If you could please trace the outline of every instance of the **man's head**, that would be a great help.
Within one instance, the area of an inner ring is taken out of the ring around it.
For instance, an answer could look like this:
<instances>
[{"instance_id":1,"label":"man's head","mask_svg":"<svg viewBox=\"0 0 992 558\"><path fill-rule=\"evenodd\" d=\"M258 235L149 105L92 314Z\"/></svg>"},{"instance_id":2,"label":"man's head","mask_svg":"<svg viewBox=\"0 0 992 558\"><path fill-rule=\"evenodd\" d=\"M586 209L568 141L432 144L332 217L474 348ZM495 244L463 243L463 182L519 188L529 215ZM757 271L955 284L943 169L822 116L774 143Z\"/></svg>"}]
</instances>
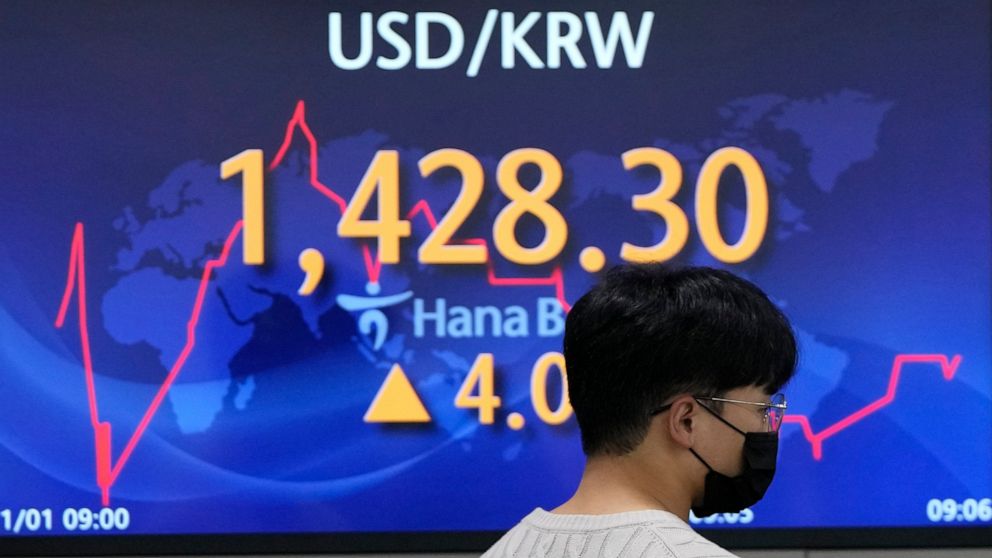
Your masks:
<instances>
[{"instance_id":1,"label":"man's head","mask_svg":"<svg viewBox=\"0 0 992 558\"><path fill-rule=\"evenodd\" d=\"M794 374L797 356L796 341L787 319L756 286L725 271L699 267L676 268L660 264L622 265L611 270L601 282L575 304L567 316L564 343L569 395L581 432L583 449L588 456L630 454L644 441L657 409L676 400L675 421L693 417L710 429L715 422L701 416L700 404L720 412L728 404L717 401L695 401L695 397L747 398L756 402L779 390ZM743 429L756 430L760 425L748 428L755 414L742 405L732 411L740 415Z\"/></svg>"}]
</instances>

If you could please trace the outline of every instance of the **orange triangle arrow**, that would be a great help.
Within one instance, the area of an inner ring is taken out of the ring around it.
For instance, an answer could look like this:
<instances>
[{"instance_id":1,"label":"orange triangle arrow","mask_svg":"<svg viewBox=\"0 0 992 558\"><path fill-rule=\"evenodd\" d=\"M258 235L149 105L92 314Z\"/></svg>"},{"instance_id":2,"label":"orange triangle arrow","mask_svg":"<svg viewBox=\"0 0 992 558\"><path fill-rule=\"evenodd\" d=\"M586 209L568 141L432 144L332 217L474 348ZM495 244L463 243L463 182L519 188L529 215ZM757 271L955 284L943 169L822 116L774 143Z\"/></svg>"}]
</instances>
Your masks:
<instances>
[{"instance_id":1,"label":"orange triangle arrow","mask_svg":"<svg viewBox=\"0 0 992 558\"><path fill-rule=\"evenodd\" d=\"M364 416L365 423L422 423L431 422L431 417L411 383L399 364L394 364Z\"/></svg>"}]
</instances>

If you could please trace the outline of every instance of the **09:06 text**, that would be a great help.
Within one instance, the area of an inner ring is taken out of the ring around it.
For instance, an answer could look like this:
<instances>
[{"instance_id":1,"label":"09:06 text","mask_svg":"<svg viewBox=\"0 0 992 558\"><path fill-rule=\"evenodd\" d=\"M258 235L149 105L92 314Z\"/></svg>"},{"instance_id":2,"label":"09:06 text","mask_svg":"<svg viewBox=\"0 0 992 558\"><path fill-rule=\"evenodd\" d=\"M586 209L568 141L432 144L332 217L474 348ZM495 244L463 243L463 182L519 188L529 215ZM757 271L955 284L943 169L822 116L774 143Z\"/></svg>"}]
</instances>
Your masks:
<instances>
[{"instance_id":1,"label":"09:06 text","mask_svg":"<svg viewBox=\"0 0 992 558\"><path fill-rule=\"evenodd\" d=\"M959 501L952 499L935 499L928 500L926 511L928 519L932 522L987 522L992 520L992 498L984 498L980 499L970 498Z\"/></svg>"}]
</instances>

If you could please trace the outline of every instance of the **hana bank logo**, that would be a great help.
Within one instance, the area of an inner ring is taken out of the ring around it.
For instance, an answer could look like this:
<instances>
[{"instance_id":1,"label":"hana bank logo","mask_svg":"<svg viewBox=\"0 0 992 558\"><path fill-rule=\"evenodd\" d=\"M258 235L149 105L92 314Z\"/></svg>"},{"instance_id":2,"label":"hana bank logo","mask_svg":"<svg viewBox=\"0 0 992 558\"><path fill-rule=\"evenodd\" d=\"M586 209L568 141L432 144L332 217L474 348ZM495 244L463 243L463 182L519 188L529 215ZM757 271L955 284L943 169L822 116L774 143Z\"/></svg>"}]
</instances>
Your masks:
<instances>
[{"instance_id":1,"label":"hana bank logo","mask_svg":"<svg viewBox=\"0 0 992 558\"><path fill-rule=\"evenodd\" d=\"M414 295L412 290L392 295L379 296L381 292L381 285L376 281L369 280L365 286L366 296L347 294L338 294L334 300L343 309L354 314L358 312L358 329L372 345L373 350L377 351L383 346L389 331L389 321L383 309L403 303ZM309 296L313 294L324 275L326 268L325 260L321 252L313 248L307 248L301 252L298 261L300 267L304 274L304 279L297 292L301 296Z\"/></svg>"},{"instance_id":2,"label":"hana bank logo","mask_svg":"<svg viewBox=\"0 0 992 558\"><path fill-rule=\"evenodd\" d=\"M335 302L347 312L358 313L358 329L371 343L373 350L377 351L383 346L389 331L389 321L383 309L400 304L413 297L413 291L408 291L392 295L380 296L382 286L376 281L369 280L365 285L366 296L347 294L336 295ZM321 252L313 248L307 248L301 252L298 261L300 267L304 272L304 279L297 292L301 296L309 296L313 294L324 275L326 267L325 260Z\"/></svg>"},{"instance_id":3,"label":"hana bank logo","mask_svg":"<svg viewBox=\"0 0 992 558\"><path fill-rule=\"evenodd\" d=\"M533 308L529 309L519 305L512 305L501 307L493 305L451 305L443 296L430 300L419 298L413 299L412 321L414 338L434 337L438 339L483 338L525 338L534 335L543 338L552 338L560 336L564 330L566 314L558 300L552 297L538 297ZM340 294L336 296L336 303L345 310L358 315L358 329L375 351L380 350L386 341L390 328L389 319L384 310L401 304L413 298L414 292L410 290L390 295L381 295L382 289L378 282L368 281L365 287L366 295Z\"/></svg>"},{"instance_id":4,"label":"hana bank logo","mask_svg":"<svg viewBox=\"0 0 992 558\"><path fill-rule=\"evenodd\" d=\"M579 14L564 11L530 12L519 19L515 13L489 9L483 20L466 67L466 77L477 77L499 22L499 62L502 69L514 69L518 56L531 69L560 69L566 57L572 69L588 68L586 57L590 51L599 69L612 69L620 49L628 69L641 68L647 50L655 14L649 10L641 13L636 33L627 12L619 11L604 15L590 11ZM441 70L455 65L466 51L466 36L462 22L445 12L418 12L411 14L390 10L376 17L370 12L361 13L356 23L353 19L346 22L342 12L330 12L328 16L328 47L331 62L341 70L359 70L367 67L372 61L378 43L382 43L386 50L375 57L375 68L388 71L406 68L412 61L416 70ZM534 47L542 42L545 47L543 58Z\"/></svg>"},{"instance_id":5,"label":"hana bank logo","mask_svg":"<svg viewBox=\"0 0 992 558\"><path fill-rule=\"evenodd\" d=\"M345 310L353 313L360 312L358 319L358 327L360 332L367 337L376 351L381 348L387 337L389 328L389 321L382 309L400 304L413 297L413 291L408 291L392 295L378 296L381 292L381 286L377 283L369 281L366 285L365 289L368 296L361 296L346 294L341 294L336 297L336 303Z\"/></svg>"}]
</instances>

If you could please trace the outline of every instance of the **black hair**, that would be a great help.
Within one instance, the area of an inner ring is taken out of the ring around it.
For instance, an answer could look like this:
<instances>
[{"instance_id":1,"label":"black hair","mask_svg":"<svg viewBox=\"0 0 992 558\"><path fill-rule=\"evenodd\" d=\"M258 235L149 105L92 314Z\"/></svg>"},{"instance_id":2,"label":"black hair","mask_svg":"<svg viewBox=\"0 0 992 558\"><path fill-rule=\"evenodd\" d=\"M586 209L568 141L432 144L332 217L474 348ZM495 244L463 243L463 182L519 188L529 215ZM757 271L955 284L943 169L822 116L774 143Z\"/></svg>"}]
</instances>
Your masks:
<instances>
[{"instance_id":1,"label":"black hair","mask_svg":"<svg viewBox=\"0 0 992 558\"><path fill-rule=\"evenodd\" d=\"M786 317L757 286L726 271L703 267L675 267L663 264L624 264L611 269L601 282L577 301L566 318L564 345L569 395L581 432L583 451L590 456L599 454L622 455L630 452L644 440L653 412L675 395L719 396L735 388L756 385L769 394L779 391L794 375L797 363L797 347L794 334Z\"/></svg>"}]
</instances>

